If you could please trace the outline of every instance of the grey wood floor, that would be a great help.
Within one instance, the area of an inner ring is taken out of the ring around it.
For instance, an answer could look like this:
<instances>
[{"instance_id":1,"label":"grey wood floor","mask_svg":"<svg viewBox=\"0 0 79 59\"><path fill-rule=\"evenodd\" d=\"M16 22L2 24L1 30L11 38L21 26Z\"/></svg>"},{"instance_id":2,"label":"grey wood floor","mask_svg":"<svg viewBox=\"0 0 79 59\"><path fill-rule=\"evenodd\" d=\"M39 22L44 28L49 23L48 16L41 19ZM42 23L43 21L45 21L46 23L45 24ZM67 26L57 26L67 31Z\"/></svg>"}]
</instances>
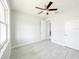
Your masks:
<instances>
[{"instance_id":1,"label":"grey wood floor","mask_svg":"<svg viewBox=\"0 0 79 59\"><path fill-rule=\"evenodd\" d=\"M61 46L51 42L50 40L45 40L35 43L27 45L20 47L12 49L11 58L9 59L79 59L79 51L65 47Z\"/></svg>"}]
</instances>

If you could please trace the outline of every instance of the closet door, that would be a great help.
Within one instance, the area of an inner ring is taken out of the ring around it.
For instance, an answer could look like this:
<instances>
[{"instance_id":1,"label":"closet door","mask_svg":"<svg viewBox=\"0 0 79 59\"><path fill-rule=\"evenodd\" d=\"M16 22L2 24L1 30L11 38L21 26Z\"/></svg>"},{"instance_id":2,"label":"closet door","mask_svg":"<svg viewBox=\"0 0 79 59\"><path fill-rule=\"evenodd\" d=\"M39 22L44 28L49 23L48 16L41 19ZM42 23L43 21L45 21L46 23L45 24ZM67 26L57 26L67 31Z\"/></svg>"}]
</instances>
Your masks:
<instances>
[{"instance_id":1,"label":"closet door","mask_svg":"<svg viewBox=\"0 0 79 59\"><path fill-rule=\"evenodd\" d=\"M77 49L79 49L79 20L75 19L73 20L72 18L71 20L67 20L65 24L65 40L66 46Z\"/></svg>"},{"instance_id":2,"label":"closet door","mask_svg":"<svg viewBox=\"0 0 79 59\"><path fill-rule=\"evenodd\" d=\"M47 35L46 30L46 20L41 20L41 34L40 32L41 36L41 40L47 39L46 38L46 33Z\"/></svg>"},{"instance_id":3,"label":"closet door","mask_svg":"<svg viewBox=\"0 0 79 59\"><path fill-rule=\"evenodd\" d=\"M52 19L51 29L52 35L51 36L52 42L54 42L61 45L65 45L65 41L64 36L65 30L64 19L60 18L56 17L58 18Z\"/></svg>"}]
</instances>

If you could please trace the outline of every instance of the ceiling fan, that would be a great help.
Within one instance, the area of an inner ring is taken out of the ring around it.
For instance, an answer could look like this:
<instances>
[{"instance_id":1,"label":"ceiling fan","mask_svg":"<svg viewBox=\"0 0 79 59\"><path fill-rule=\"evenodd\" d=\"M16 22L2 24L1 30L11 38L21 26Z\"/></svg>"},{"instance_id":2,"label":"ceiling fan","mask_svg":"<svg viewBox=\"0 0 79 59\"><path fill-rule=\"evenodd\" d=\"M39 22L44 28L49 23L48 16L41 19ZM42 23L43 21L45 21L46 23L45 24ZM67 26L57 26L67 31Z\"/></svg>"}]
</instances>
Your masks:
<instances>
[{"instance_id":1,"label":"ceiling fan","mask_svg":"<svg viewBox=\"0 0 79 59\"><path fill-rule=\"evenodd\" d=\"M53 3L51 0L45 8L35 7L38 9L43 10L37 14L39 14L43 13L45 11L57 11L59 9L55 8L51 9L49 8ZM46 14L48 15L50 13L47 12Z\"/></svg>"}]
</instances>

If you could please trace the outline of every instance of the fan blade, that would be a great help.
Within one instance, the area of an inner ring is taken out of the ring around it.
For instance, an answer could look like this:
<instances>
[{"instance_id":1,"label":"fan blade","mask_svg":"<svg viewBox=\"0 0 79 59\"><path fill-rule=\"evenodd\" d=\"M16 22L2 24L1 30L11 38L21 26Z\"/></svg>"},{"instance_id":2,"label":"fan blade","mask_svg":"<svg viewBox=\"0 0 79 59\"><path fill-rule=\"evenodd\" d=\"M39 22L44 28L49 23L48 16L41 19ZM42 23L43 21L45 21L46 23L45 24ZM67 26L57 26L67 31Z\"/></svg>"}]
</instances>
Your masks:
<instances>
[{"instance_id":1,"label":"fan blade","mask_svg":"<svg viewBox=\"0 0 79 59\"><path fill-rule=\"evenodd\" d=\"M53 2L50 1L46 8L48 9L52 4Z\"/></svg>"},{"instance_id":2,"label":"fan blade","mask_svg":"<svg viewBox=\"0 0 79 59\"><path fill-rule=\"evenodd\" d=\"M38 9L45 10L45 9L39 7L35 7Z\"/></svg>"},{"instance_id":3,"label":"fan blade","mask_svg":"<svg viewBox=\"0 0 79 59\"><path fill-rule=\"evenodd\" d=\"M40 14L44 12L45 11L42 11L37 14Z\"/></svg>"},{"instance_id":4,"label":"fan blade","mask_svg":"<svg viewBox=\"0 0 79 59\"><path fill-rule=\"evenodd\" d=\"M47 9L50 11L57 11L59 9L55 8L57 9Z\"/></svg>"}]
</instances>

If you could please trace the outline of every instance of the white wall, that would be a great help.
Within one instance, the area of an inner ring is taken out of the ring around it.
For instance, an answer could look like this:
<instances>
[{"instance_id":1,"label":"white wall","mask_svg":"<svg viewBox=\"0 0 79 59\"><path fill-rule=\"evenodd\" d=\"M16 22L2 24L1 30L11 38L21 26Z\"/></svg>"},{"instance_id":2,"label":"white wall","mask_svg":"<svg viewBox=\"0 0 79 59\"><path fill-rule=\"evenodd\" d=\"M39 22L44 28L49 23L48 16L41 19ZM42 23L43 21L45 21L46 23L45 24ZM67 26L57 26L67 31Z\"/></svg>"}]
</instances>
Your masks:
<instances>
[{"instance_id":1,"label":"white wall","mask_svg":"<svg viewBox=\"0 0 79 59\"><path fill-rule=\"evenodd\" d=\"M12 31L11 35L12 43L12 47L13 47L24 44L28 44L32 42L39 41L41 37L40 38L41 34L40 36L41 27L40 29L41 24L40 20L41 22L41 18L39 18L35 16L27 14L22 13L12 10L11 13L11 33Z\"/></svg>"},{"instance_id":2,"label":"white wall","mask_svg":"<svg viewBox=\"0 0 79 59\"><path fill-rule=\"evenodd\" d=\"M56 15L53 17L49 18L49 21L50 19L52 26L52 30L51 28L52 32L52 37L51 35L52 42L54 42L61 45L67 46L72 48L77 49L79 50L79 7L77 7L73 9L68 12L62 13L63 14Z\"/></svg>"}]
</instances>

